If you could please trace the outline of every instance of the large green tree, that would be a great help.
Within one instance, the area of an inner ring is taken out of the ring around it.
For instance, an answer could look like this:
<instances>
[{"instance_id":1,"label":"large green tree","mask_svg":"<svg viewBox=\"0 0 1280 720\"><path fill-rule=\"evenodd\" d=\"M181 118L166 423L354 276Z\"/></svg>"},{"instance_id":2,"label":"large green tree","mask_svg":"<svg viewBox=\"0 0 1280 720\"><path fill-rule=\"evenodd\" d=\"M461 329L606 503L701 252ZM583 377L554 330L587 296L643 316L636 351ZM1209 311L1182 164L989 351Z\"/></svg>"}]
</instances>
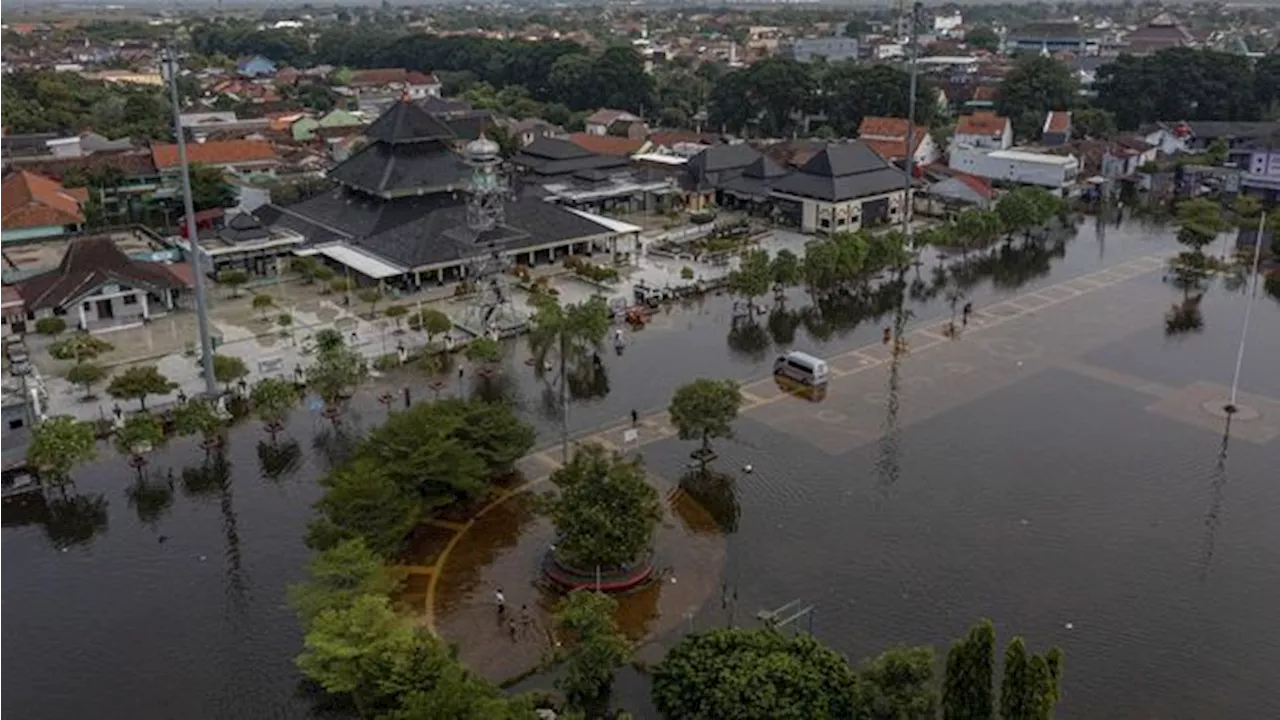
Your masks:
<instances>
[{"instance_id":1,"label":"large green tree","mask_svg":"<svg viewBox=\"0 0 1280 720\"><path fill-rule=\"evenodd\" d=\"M214 208L224 208L231 207L236 204L237 196L235 189L227 180L223 170L217 167L203 166L197 164L190 167L190 177L193 202L196 211Z\"/></svg>"},{"instance_id":2,"label":"large green tree","mask_svg":"<svg viewBox=\"0 0 1280 720\"><path fill-rule=\"evenodd\" d=\"M633 562L649 549L655 528L662 516L657 491L646 480L640 458L627 459L609 452L599 445L591 444L580 448L569 463L551 474L551 482L558 490L546 499L547 510L557 530L556 554L570 565L585 570L596 568L610 569Z\"/></svg>"},{"instance_id":3,"label":"large green tree","mask_svg":"<svg viewBox=\"0 0 1280 720\"><path fill-rule=\"evenodd\" d=\"M996 639L993 624L988 620L984 620L970 629L966 637L953 644L947 655L942 700L942 710L943 720L992 720L996 709L993 687Z\"/></svg>"},{"instance_id":4,"label":"large green tree","mask_svg":"<svg viewBox=\"0 0 1280 720\"><path fill-rule=\"evenodd\" d=\"M736 382L731 380L715 380L702 378L683 386L676 391L669 406L670 419L682 440L701 440L700 456L705 458L711 454L710 443L713 438L732 437L732 424L737 417L742 403L742 397Z\"/></svg>"},{"instance_id":5,"label":"large green tree","mask_svg":"<svg viewBox=\"0 0 1280 720\"><path fill-rule=\"evenodd\" d=\"M398 589L404 574L388 566L383 558L368 547L362 538L356 537L341 542L321 552L313 558L307 569L308 579L304 582L288 586L289 602L306 625L323 612L329 610L338 610L353 605L356 599L364 595L389 596Z\"/></svg>"},{"instance_id":6,"label":"large green tree","mask_svg":"<svg viewBox=\"0 0 1280 720\"><path fill-rule=\"evenodd\" d=\"M96 454L94 430L92 426L67 415L59 415L46 418L35 427L26 455L28 464L40 474L41 479L55 485L62 485L69 480L71 470L78 464L92 459Z\"/></svg>"},{"instance_id":7,"label":"large green tree","mask_svg":"<svg viewBox=\"0 0 1280 720\"><path fill-rule=\"evenodd\" d=\"M319 514L308 526L307 543L311 548L324 551L344 541L357 538L362 539L368 548L382 557L390 557L398 551L411 530L422 520L424 509L419 499L399 485L389 474L388 468L373 459L354 459L320 479L325 491L315 506Z\"/></svg>"},{"instance_id":8,"label":"large green tree","mask_svg":"<svg viewBox=\"0 0 1280 720\"><path fill-rule=\"evenodd\" d=\"M1069 66L1056 59L1035 54L1027 54L1019 57L1014 66L1001 83L997 107L998 111L1013 122L1016 137L1024 139L1037 139L1041 133L1046 115L1051 110L1070 110L1076 103L1079 85Z\"/></svg>"},{"instance_id":9,"label":"large green tree","mask_svg":"<svg viewBox=\"0 0 1280 720\"><path fill-rule=\"evenodd\" d=\"M604 717L607 710L615 670L630 659L630 644L614 622L617 602L603 593L582 589L571 592L561 603L556 614L557 628L569 639L569 647L564 666L564 673L557 682L557 688L563 692L569 709L584 713L589 717Z\"/></svg>"},{"instance_id":10,"label":"large green tree","mask_svg":"<svg viewBox=\"0 0 1280 720\"><path fill-rule=\"evenodd\" d=\"M933 720L937 714L938 699L934 681L934 651L928 647L895 647L866 662L858 669L853 686L852 699L856 716L860 720Z\"/></svg>"},{"instance_id":11,"label":"large green tree","mask_svg":"<svg viewBox=\"0 0 1280 720\"><path fill-rule=\"evenodd\" d=\"M1178 204L1176 214L1176 220L1178 227L1177 240L1190 249L1188 260L1198 267L1203 264L1203 249L1214 241L1220 233L1226 229L1227 223L1220 206L1217 202L1206 198L1192 198Z\"/></svg>"},{"instance_id":12,"label":"large green tree","mask_svg":"<svg viewBox=\"0 0 1280 720\"><path fill-rule=\"evenodd\" d=\"M1099 69L1095 85L1098 106L1114 114L1119 128L1132 131L1147 122L1190 120L1257 120L1260 116L1260 108L1269 98L1269 91L1258 86L1248 58L1232 54L1186 48L1172 48L1142 57L1125 54Z\"/></svg>"},{"instance_id":13,"label":"large green tree","mask_svg":"<svg viewBox=\"0 0 1280 720\"><path fill-rule=\"evenodd\" d=\"M1006 647L1004 659L1004 672L1000 692L1000 715L1003 720L1051 720L1054 708L1060 698L1060 683L1062 671L1062 653L1056 648L1052 648L1042 655L1027 652L1024 641L1019 637L1014 637Z\"/></svg>"},{"instance_id":14,"label":"large green tree","mask_svg":"<svg viewBox=\"0 0 1280 720\"><path fill-rule=\"evenodd\" d=\"M767 250L749 250L741 254L738 268L730 273L728 280L729 291L745 298L748 306L754 308L754 299L768 292L773 278L771 270L769 254ZM754 310L749 316L754 318Z\"/></svg>"},{"instance_id":15,"label":"large green tree","mask_svg":"<svg viewBox=\"0 0 1280 720\"><path fill-rule=\"evenodd\" d=\"M536 311L531 319L528 339L537 378L547 379L549 370L558 373L554 385L558 386L560 411L562 448L566 458L568 453L568 414L571 372L593 372L593 367L587 363L590 352L599 350L608 334L612 322L608 307L602 298L594 297L584 302L562 306L553 296L535 296Z\"/></svg>"},{"instance_id":16,"label":"large green tree","mask_svg":"<svg viewBox=\"0 0 1280 720\"><path fill-rule=\"evenodd\" d=\"M653 670L652 698L661 715L672 720L697 717L706 720L833 720L854 717L851 697L854 675L845 659L807 634L788 636L770 629L722 629L686 635Z\"/></svg>"},{"instance_id":17,"label":"large green tree","mask_svg":"<svg viewBox=\"0 0 1280 720\"><path fill-rule=\"evenodd\" d=\"M154 395L166 395L179 387L161 373L155 365L131 367L116 375L108 385L107 392L110 396L119 400L139 400L141 410L146 411L146 397Z\"/></svg>"}]
</instances>

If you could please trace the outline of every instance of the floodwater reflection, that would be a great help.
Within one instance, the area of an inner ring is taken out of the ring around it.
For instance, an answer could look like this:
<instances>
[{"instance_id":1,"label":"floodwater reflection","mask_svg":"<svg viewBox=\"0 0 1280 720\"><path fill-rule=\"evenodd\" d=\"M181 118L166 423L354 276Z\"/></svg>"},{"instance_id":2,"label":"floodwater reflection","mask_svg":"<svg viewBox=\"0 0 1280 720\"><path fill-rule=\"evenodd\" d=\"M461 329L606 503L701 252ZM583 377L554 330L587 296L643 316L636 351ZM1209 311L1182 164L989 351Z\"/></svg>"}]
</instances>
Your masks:
<instances>
[{"instance_id":1,"label":"floodwater reflection","mask_svg":"<svg viewBox=\"0 0 1280 720\"><path fill-rule=\"evenodd\" d=\"M737 494L736 479L733 475L708 468L704 470L695 469L685 473L679 480L679 488L697 503L697 507L673 502L672 510L681 520L689 531L696 534L728 535L737 532L741 511ZM708 526L705 521L708 517L714 522Z\"/></svg>"},{"instance_id":2,"label":"floodwater reflection","mask_svg":"<svg viewBox=\"0 0 1280 720\"><path fill-rule=\"evenodd\" d=\"M5 500L3 522L4 527L19 527L29 525L39 525L43 530L50 544L58 550L87 544L108 529L108 500L101 493L77 494L65 494L59 489L46 494L33 493Z\"/></svg>"},{"instance_id":3,"label":"floodwater reflection","mask_svg":"<svg viewBox=\"0 0 1280 720\"><path fill-rule=\"evenodd\" d=\"M742 318L735 321L729 331L727 339L728 346L733 353L744 358L758 362L766 358L771 346L770 334L755 320L754 315L750 318Z\"/></svg>"},{"instance_id":4,"label":"floodwater reflection","mask_svg":"<svg viewBox=\"0 0 1280 720\"><path fill-rule=\"evenodd\" d=\"M171 509L174 498L174 482L172 476L165 478L152 478L144 469L140 468L135 480L125 491L129 506L133 508L140 522L155 529L162 518Z\"/></svg>"},{"instance_id":5,"label":"floodwater reflection","mask_svg":"<svg viewBox=\"0 0 1280 720\"><path fill-rule=\"evenodd\" d=\"M274 482L278 482L286 476L295 472L300 465L301 457L301 450L300 445L295 439L288 438L274 441L259 440L256 447L262 477Z\"/></svg>"}]
</instances>

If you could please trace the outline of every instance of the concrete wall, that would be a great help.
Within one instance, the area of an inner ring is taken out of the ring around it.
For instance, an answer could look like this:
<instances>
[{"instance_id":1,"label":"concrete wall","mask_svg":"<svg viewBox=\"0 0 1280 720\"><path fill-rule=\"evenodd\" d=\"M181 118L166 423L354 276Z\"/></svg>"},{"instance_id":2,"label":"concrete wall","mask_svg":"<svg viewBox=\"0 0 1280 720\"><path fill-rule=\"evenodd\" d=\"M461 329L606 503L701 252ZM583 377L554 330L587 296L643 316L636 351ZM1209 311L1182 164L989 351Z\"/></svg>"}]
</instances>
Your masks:
<instances>
[{"instance_id":1,"label":"concrete wall","mask_svg":"<svg viewBox=\"0 0 1280 720\"><path fill-rule=\"evenodd\" d=\"M952 151L950 167L957 170L989 179L1026 184L1032 184L1054 189L1059 189L1074 182L1079 168L1071 169L1054 162L1042 162L994 156L990 152L973 149ZM1060 159L1056 156L1050 156L1055 160Z\"/></svg>"},{"instance_id":2,"label":"concrete wall","mask_svg":"<svg viewBox=\"0 0 1280 720\"><path fill-rule=\"evenodd\" d=\"M805 198L790 196L783 197L802 203L801 230L806 233L828 234L860 230L863 225L863 204L888 199L888 218L891 223L899 219L902 203L902 191L888 193L834 203Z\"/></svg>"}]
</instances>

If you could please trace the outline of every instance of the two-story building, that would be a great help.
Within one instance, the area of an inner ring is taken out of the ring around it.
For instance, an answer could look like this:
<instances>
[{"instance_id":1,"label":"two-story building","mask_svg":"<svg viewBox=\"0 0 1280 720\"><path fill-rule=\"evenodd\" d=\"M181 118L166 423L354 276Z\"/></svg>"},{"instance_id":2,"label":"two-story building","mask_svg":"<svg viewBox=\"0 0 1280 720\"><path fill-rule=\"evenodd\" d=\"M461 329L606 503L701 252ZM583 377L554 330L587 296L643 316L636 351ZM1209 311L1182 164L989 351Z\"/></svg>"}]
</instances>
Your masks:
<instances>
[{"instance_id":1,"label":"two-story building","mask_svg":"<svg viewBox=\"0 0 1280 720\"><path fill-rule=\"evenodd\" d=\"M1003 150L1012 147L1013 141L1012 123L1009 119L994 112L982 111L959 117L951 142L953 152L958 148L967 148L985 150Z\"/></svg>"},{"instance_id":2,"label":"two-story building","mask_svg":"<svg viewBox=\"0 0 1280 720\"><path fill-rule=\"evenodd\" d=\"M82 207L88 200L88 190L84 188L66 188L56 181L25 170L10 173L4 178L1 191L3 208L0 224L0 241L7 245L12 242L58 236L79 231L86 222Z\"/></svg>"},{"instance_id":3,"label":"two-story building","mask_svg":"<svg viewBox=\"0 0 1280 720\"><path fill-rule=\"evenodd\" d=\"M1041 52L1052 54L1065 51L1081 55L1085 54L1088 41L1081 25L1077 22L1050 21L1032 23L1010 31L1004 42L1005 50L1009 52Z\"/></svg>"},{"instance_id":4,"label":"two-story building","mask_svg":"<svg viewBox=\"0 0 1280 720\"><path fill-rule=\"evenodd\" d=\"M904 207L905 190L903 172L893 167L863 142L828 145L797 170L778 178L771 186L771 196L780 219L798 226L805 233L830 234L899 221Z\"/></svg>"},{"instance_id":5,"label":"two-story building","mask_svg":"<svg viewBox=\"0 0 1280 720\"><path fill-rule=\"evenodd\" d=\"M892 163L904 160L907 156L908 130L909 122L904 118L865 116L859 125L858 138L884 159ZM942 153L926 126L916 126L911 136L913 163L919 166L935 163Z\"/></svg>"},{"instance_id":6,"label":"two-story building","mask_svg":"<svg viewBox=\"0 0 1280 720\"><path fill-rule=\"evenodd\" d=\"M949 168L991 180L1017 184L1037 185L1061 193L1076 182L1079 172L1079 160L1073 155L1042 154L1021 150L984 150L971 148L953 150Z\"/></svg>"},{"instance_id":7,"label":"two-story building","mask_svg":"<svg viewBox=\"0 0 1280 720\"><path fill-rule=\"evenodd\" d=\"M1229 158L1241 171L1241 192L1259 197L1270 204L1280 200L1280 131L1268 136L1257 138L1238 145L1229 152Z\"/></svg>"}]
</instances>

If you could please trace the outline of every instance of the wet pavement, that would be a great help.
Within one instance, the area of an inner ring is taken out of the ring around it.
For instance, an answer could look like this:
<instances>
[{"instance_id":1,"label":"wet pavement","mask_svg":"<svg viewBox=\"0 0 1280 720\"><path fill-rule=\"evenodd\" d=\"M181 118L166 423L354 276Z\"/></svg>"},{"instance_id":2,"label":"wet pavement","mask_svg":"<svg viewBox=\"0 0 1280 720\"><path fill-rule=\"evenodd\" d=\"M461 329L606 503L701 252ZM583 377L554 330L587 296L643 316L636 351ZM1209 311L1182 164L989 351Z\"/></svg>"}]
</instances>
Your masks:
<instances>
[{"instance_id":1,"label":"wet pavement","mask_svg":"<svg viewBox=\"0 0 1280 720\"><path fill-rule=\"evenodd\" d=\"M730 298L717 295L677 307L629 338L624 355L607 354L608 396L574 403L569 424L573 433L619 425L631 410L660 412L676 387L696 377L740 377L752 396L733 440L718 442L716 467L734 481L699 490L703 507L733 532L711 597L658 641L670 644L688 629L725 624L729 609L717 601L720 581L737 594L736 621L796 599L815 606L813 631L855 660L897 643L945 644L979 617L992 617L1003 635L1022 633L1034 647L1060 644L1068 660L1061 717L1272 717L1280 713L1269 689L1280 655L1273 599L1280 595L1280 484L1273 482L1280 459L1274 403L1280 396L1280 305L1265 296L1258 300L1241 389L1259 417L1235 422L1224 440L1225 421L1203 407L1230 383L1245 297L1214 280L1203 299L1200 331L1167 336L1165 314L1180 296L1150 258L1174 250L1168 234L1125 225L1097 239L1090 224L1062 247L1008 253L961 278L979 314L955 341L943 334L951 306L944 291L931 289L931 261L910 293L907 352L896 356L878 341L894 316L831 306L816 314L801 291L759 331L729 333ZM226 474L181 472L201 462L194 441L177 442L154 456L147 485L110 453L76 473L81 501L3 510L5 710L24 717L309 717L313 711L291 663L302 638L283 600L285 584L300 578L307 556L301 540L317 491L313 480L342 449L325 422L300 409L289 428L299 452L259 452L265 434L252 422L231 431ZM485 577L545 542L531 517L475 536L491 553L460 549L457 558L470 558L471 576L439 581L454 610L485 596ZM818 404L776 394L767 368L780 345L828 356L839 375ZM559 422L546 409L520 351L506 370L543 443L554 444ZM665 438L642 448L650 472L668 483L681 477L692 445ZM372 388L358 399L350 424L375 423L384 415ZM620 694L643 693L643 683L627 683ZM176 470L170 495L165 469Z\"/></svg>"}]
</instances>

